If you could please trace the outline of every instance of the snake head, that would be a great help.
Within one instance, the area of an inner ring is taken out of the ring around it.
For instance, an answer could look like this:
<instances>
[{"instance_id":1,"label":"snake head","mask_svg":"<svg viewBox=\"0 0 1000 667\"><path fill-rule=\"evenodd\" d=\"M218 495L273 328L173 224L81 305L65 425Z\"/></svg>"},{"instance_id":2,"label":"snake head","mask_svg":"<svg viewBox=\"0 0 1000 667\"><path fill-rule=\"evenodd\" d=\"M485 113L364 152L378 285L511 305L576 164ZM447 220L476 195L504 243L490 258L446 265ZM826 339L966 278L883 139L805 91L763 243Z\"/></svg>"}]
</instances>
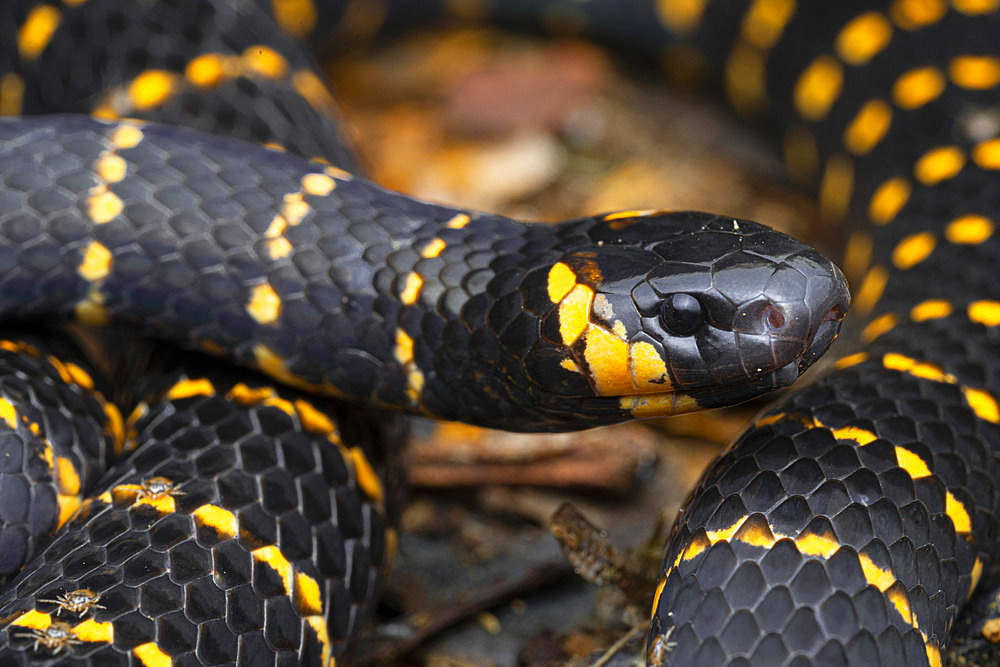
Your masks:
<instances>
[{"instance_id":1,"label":"snake head","mask_svg":"<svg viewBox=\"0 0 1000 667\"><path fill-rule=\"evenodd\" d=\"M572 405L577 414L618 412L618 417L654 417L738 403L788 385L827 350L836 337L850 298L843 274L831 261L797 240L756 223L700 213L613 214L572 223L586 240L526 282L522 297L530 304L527 291L546 295L533 298L540 317L540 338L524 361L538 404Z\"/></svg>"}]
</instances>

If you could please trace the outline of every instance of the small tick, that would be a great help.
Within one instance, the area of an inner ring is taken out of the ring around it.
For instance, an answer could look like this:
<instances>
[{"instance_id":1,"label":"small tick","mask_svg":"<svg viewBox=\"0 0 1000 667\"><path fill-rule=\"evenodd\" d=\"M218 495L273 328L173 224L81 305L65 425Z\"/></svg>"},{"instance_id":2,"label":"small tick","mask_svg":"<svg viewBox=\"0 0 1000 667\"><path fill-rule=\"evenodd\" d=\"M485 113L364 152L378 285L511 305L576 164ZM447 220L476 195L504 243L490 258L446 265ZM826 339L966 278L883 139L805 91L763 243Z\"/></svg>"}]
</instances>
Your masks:
<instances>
[{"instance_id":1,"label":"small tick","mask_svg":"<svg viewBox=\"0 0 1000 667\"><path fill-rule=\"evenodd\" d=\"M58 605L56 612L57 615L64 611L75 614L80 615L91 609L104 609L106 608L98 603L102 596L88 589L78 589L71 592L58 595L53 599L38 600L38 602L50 603Z\"/></svg>"},{"instance_id":2,"label":"small tick","mask_svg":"<svg viewBox=\"0 0 1000 667\"><path fill-rule=\"evenodd\" d=\"M169 496L179 496L185 494L170 479L160 476L156 476L143 481L140 486L136 499L139 500L147 499L152 500L159 500Z\"/></svg>"},{"instance_id":3,"label":"small tick","mask_svg":"<svg viewBox=\"0 0 1000 667\"><path fill-rule=\"evenodd\" d=\"M81 640L77 639L71 626L63 622L54 621L45 629L32 628L28 634L21 635L22 638L34 639L33 650L37 652L40 646L48 649L54 654L59 654L66 646L81 644Z\"/></svg>"}]
</instances>

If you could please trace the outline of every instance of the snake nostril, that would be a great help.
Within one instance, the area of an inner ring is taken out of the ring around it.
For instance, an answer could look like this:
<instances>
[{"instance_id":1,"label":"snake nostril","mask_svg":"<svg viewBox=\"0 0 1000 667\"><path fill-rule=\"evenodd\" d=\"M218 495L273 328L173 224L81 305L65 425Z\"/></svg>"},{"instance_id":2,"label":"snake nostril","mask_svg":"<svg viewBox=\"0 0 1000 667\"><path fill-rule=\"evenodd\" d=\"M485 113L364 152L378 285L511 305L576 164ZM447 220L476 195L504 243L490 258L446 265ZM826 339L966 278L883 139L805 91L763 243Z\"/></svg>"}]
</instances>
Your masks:
<instances>
[{"instance_id":1,"label":"snake nostril","mask_svg":"<svg viewBox=\"0 0 1000 667\"><path fill-rule=\"evenodd\" d=\"M778 330L784 327L786 322L785 316L782 310L773 304L767 304L762 311L762 320L768 330Z\"/></svg>"},{"instance_id":2,"label":"snake nostril","mask_svg":"<svg viewBox=\"0 0 1000 667\"><path fill-rule=\"evenodd\" d=\"M836 322L841 320L845 314L845 308L838 305L835 305L828 310L822 321L824 322L828 321L832 321Z\"/></svg>"}]
</instances>

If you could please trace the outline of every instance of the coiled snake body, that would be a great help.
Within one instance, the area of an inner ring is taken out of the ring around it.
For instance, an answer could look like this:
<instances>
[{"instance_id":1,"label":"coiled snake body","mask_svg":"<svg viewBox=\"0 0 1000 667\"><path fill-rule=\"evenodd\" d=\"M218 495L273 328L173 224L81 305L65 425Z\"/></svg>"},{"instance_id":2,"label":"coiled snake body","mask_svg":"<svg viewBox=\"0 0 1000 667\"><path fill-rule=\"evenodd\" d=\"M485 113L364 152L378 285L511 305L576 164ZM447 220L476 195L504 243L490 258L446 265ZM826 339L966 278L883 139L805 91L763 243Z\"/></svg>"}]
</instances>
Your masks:
<instances>
[{"instance_id":1,"label":"coiled snake body","mask_svg":"<svg viewBox=\"0 0 1000 667\"><path fill-rule=\"evenodd\" d=\"M346 173L354 167L337 138L332 103L294 41L326 21L309 3L124 3L92 0L54 4L13 2L0 9L0 109L9 113L92 112L99 118L44 116L0 123L0 310L6 318L71 317L93 324L120 323L251 366L301 390L472 423L530 430L567 429L736 402L788 384L832 342L848 300L838 269L810 249L753 223L701 214L627 212L540 226L408 200ZM831 373L770 410L709 470L675 526L656 593L647 659L667 664L936 664L962 603L993 570L1000 473L995 328L1000 320L993 270L993 188L1000 150L991 125L1000 75L993 4L986 0L796 6L788 1L585 3L606 39L657 52L702 47L708 67L721 67L727 95L741 112L769 111L782 129L787 158L797 172L817 175L826 212L875 223L852 237L847 265L861 274L857 308L871 316L859 351L841 357ZM128 420L120 417L94 373L41 340L19 336L0 343L13 380L3 388L0 416L27 454L0 497L20 515L0 536L21 555L1 562L11 577L0 599L0 656L25 663L68 655L87 664L184 664L326 662L341 653L368 610L393 538L383 518L388 500L371 446L379 428L346 407L219 369L185 366L153 378ZM102 479L84 463L105 452L126 457ZM238 137L128 120L138 116ZM90 418L78 437L61 423ZM73 408L43 411L57 394ZM243 143L239 138L280 145L286 152ZM520 8L499 3L500 20Z\"/></svg>"}]
</instances>

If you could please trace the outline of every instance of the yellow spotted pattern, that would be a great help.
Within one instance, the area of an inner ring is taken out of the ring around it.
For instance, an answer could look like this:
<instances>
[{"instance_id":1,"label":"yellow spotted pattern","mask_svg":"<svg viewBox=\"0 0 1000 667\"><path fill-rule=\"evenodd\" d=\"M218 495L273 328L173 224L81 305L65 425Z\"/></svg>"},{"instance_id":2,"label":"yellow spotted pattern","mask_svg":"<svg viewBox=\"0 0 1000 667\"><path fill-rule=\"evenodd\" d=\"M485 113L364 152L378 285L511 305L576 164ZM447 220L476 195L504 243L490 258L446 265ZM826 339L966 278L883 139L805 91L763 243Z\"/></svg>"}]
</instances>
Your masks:
<instances>
[{"instance_id":1,"label":"yellow spotted pattern","mask_svg":"<svg viewBox=\"0 0 1000 667\"><path fill-rule=\"evenodd\" d=\"M407 276L403 288L400 293L400 299L403 304L408 306L414 304L418 299L423 286L423 280L419 274L415 271L411 271Z\"/></svg>"},{"instance_id":2,"label":"yellow spotted pattern","mask_svg":"<svg viewBox=\"0 0 1000 667\"><path fill-rule=\"evenodd\" d=\"M298 399L294 401L294 406L303 427L306 431L326 436L337 435L339 440L338 430L336 425L332 418L317 408L311 403L303 399Z\"/></svg>"},{"instance_id":3,"label":"yellow spotted pattern","mask_svg":"<svg viewBox=\"0 0 1000 667\"><path fill-rule=\"evenodd\" d=\"M396 333L394 355L397 362L401 365L406 376L406 383L405 392L412 406L418 406L424 383L424 375L415 362L414 351L414 339L400 327Z\"/></svg>"},{"instance_id":4,"label":"yellow spotted pattern","mask_svg":"<svg viewBox=\"0 0 1000 667\"><path fill-rule=\"evenodd\" d=\"M892 36L893 28L889 20L884 14L877 12L866 12L855 17L846 24L837 35L835 42L835 51L840 58L848 64L857 66L865 64L886 48Z\"/></svg>"},{"instance_id":5,"label":"yellow spotted pattern","mask_svg":"<svg viewBox=\"0 0 1000 667\"><path fill-rule=\"evenodd\" d=\"M989 239L993 234L995 226L992 220L984 216L973 214L956 217L948 223L945 229L944 236L952 244L979 244Z\"/></svg>"},{"instance_id":6,"label":"yellow spotted pattern","mask_svg":"<svg viewBox=\"0 0 1000 667\"><path fill-rule=\"evenodd\" d=\"M929 232L921 232L904 237L894 249L892 257L893 263L896 268L902 270L908 270L924 261L935 249L937 242L935 235Z\"/></svg>"},{"instance_id":7,"label":"yellow spotted pattern","mask_svg":"<svg viewBox=\"0 0 1000 667\"><path fill-rule=\"evenodd\" d=\"M237 536L239 524L236 515L229 511L215 505L207 504L196 508L192 514L198 526L208 527L215 531L220 541L231 539Z\"/></svg>"},{"instance_id":8,"label":"yellow spotted pattern","mask_svg":"<svg viewBox=\"0 0 1000 667\"><path fill-rule=\"evenodd\" d=\"M922 302L913 307L910 312L910 319L915 322L922 322L947 317L952 314L953 308L951 303L942 299L931 299Z\"/></svg>"},{"instance_id":9,"label":"yellow spotted pattern","mask_svg":"<svg viewBox=\"0 0 1000 667\"><path fill-rule=\"evenodd\" d=\"M144 667L171 667L172 663L171 657L161 649L154 642L146 642L135 647L132 651L135 656Z\"/></svg>"},{"instance_id":10,"label":"yellow spotted pattern","mask_svg":"<svg viewBox=\"0 0 1000 667\"><path fill-rule=\"evenodd\" d=\"M311 172L301 177L299 190L284 194L280 211L271 221L264 233L263 248L266 254L272 259L286 258L294 249L292 243L286 238L285 234L289 227L297 226L312 209L306 196L322 197L327 195L336 188L336 180L350 180L352 176L342 170L331 167L325 167L322 172ZM280 313L273 312L276 302L274 297L262 293L258 296L266 297L266 301L256 304L263 308L259 313L265 320L269 317L277 317Z\"/></svg>"},{"instance_id":11,"label":"yellow spotted pattern","mask_svg":"<svg viewBox=\"0 0 1000 667\"><path fill-rule=\"evenodd\" d=\"M883 365L887 368L932 381L958 386L970 407L978 417L992 423L1000 423L1000 403L992 396L984 390L961 385L955 376L946 372L939 366L929 362L917 360L902 354L894 353L889 353L883 356Z\"/></svg>"},{"instance_id":12,"label":"yellow spotted pattern","mask_svg":"<svg viewBox=\"0 0 1000 667\"><path fill-rule=\"evenodd\" d=\"M248 73L267 79L277 80L286 77L289 71L289 65L283 56L273 49L262 45L247 47L242 54L241 61L242 69Z\"/></svg>"},{"instance_id":13,"label":"yellow spotted pattern","mask_svg":"<svg viewBox=\"0 0 1000 667\"><path fill-rule=\"evenodd\" d=\"M301 398L291 401L281 398L273 387L267 386L252 387L243 383L237 383L226 393L226 398L244 405L264 405L278 408L290 416L297 417L303 429L307 432L324 436L333 444L338 446L342 444L338 428L333 418L310 402ZM341 447L341 453L345 461L349 461L354 468L355 478L360 488L374 503L381 503L386 493L378 476L363 450L359 447L348 449ZM400 330L396 352L398 358L407 360L404 364L412 364L412 339ZM206 524L226 524L230 520L224 510L205 506Z\"/></svg>"},{"instance_id":14,"label":"yellow spotted pattern","mask_svg":"<svg viewBox=\"0 0 1000 667\"><path fill-rule=\"evenodd\" d=\"M656 10L661 21L672 30L682 34L691 32L696 29L708 0L656 0Z\"/></svg>"},{"instance_id":15,"label":"yellow spotted pattern","mask_svg":"<svg viewBox=\"0 0 1000 667\"><path fill-rule=\"evenodd\" d=\"M702 530L695 534L662 574L654 596L653 607L654 615L666 580L681 563L690 561L704 553L714 544L738 542L754 547L766 549L773 547L779 540L791 540L801 555L826 560L841 552L841 544L832 532L818 533L806 529L797 535L782 533L768 523L761 514L750 516L744 515L729 525L713 530ZM879 563L882 559L879 552L862 549L859 553L849 548L845 553L855 556L868 584L876 588L885 596L891 607L910 626L921 633L929 660L940 659L940 646L920 629L920 625L911 608L905 586L896 578L889 565Z\"/></svg>"},{"instance_id":16,"label":"yellow spotted pattern","mask_svg":"<svg viewBox=\"0 0 1000 667\"><path fill-rule=\"evenodd\" d=\"M59 515L57 521L57 528L62 526L75 512L83 500L80 474L74 462L67 457L55 457L53 472L57 490L57 504L59 508Z\"/></svg>"},{"instance_id":17,"label":"yellow spotted pattern","mask_svg":"<svg viewBox=\"0 0 1000 667\"><path fill-rule=\"evenodd\" d=\"M74 623L70 620L70 631L75 638L83 642L94 643L114 643L114 625L110 622L99 622L91 618ZM21 613L9 621L10 625L39 630L46 630L55 620L52 615L32 609Z\"/></svg>"},{"instance_id":18,"label":"yellow spotted pattern","mask_svg":"<svg viewBox=\"0 0 1000 667\"><path fill-rule=\"evenodd\" d=\"M584 357L599 394L607 396L623 395L632 393L633 387L632 379L628 366L628 343L600 326L589 326L584 337Z\"/></svg>"},{"instance_id":19,"label":"yellow spotted pattern","mask_svg":"<svg viewBox=\"0 0 1000 667\"><path fill-rule=\"evenodd\" d=\"M780 38L796 10L796 0L755 0L750 6L743 18L740 29L740 38L744 40L749 44L760 49L768 49L774 46Z\"/></svg>"},{"instance_id":20,"label":"yellow spotted pattern","mask_svg":"<svg viewBox=\"0 0 1000 667\"><path fill-rule=\"evenodd\" d=\"M109 190L106 184L100 184L92 189L87 202L87 212L92 221L97 224L103 224L109 222L120 214L124 207L123 203L119 197L113 192Z\"/></svg>"},{"instance_id":21,"label":"yellow spotted pattern","mask_svg":"<svg viewBox=\"0 0 1000 667\"><path fill-rule=\"evenodd\" d=\"M440 238L434 238L420 251L421 257L426 259L438 257L446 247L446 242Z\"/></svg>"},{"instance_id":22,"label":"yellow spotted pattern","mask_svg":"<svg viewBox=\"0 0 1000 667\"><path fill-rule=\"evenodd\" d=\"M271 5L275 19L282 31L295 39L302 39L308 36L314 27L318 16L317 9L312 0L271 0Z\"/></svg>"},{"instance_id":23,"label":"yellow spotted pattern","mask_svg":"<svg viewBox=\"0 0 1000 667\"><path fill-rule=\"evenodd\" d=\"M371 464L363 450L359 447L353 447L349 449L350 460L353 464L355 474L355 478L362 491L375 503L382 503L385 497L385 493L380 478Z\"/></svg>"},{"instance_id":24,"label":"yellow spotted pattern","mask_svg":"<svg viewBox=\"0 0 1000 667\"><path fill-rule=\"evenodd\" d=\"M174 496L170 494L148 495L140 484L120 484L97 496L97 500L110 504L114 502L148 506L152 507L162 514L175 513L177 509Z\"/></svg>"},{"instance_id":25,"label":"yellow spotted pattern","mask_svg":"<svg viewBox=\"0 0 1000 667\"><path fill-rule=\"evenodd\" d=\"M983 169L994 170L1000 169L1000 139L992 139L978 144L973 148L972 156L975 163Z\"/></svg>"},{"instance_id":26,"label":"yellow spotted pattern","mask_svg":"<svg viewBox=\"0 0 1000 667\"><path fill-rule=\"evenodd\" d=\"M93 173L97 182L89 191L86 202L86 211L91 221L98 225L107 223L116 218L124 209L124 203L110 186L123 180L127 173L127 164L117 151L134 147L142 138L142 131L133 124L124 123L110 130L108 137L111 146L99 155L93 166ZM93 306L98 299L92 296L89 300ZM89 279L93 283L100 278Z\"/></svg>"},{"instance_id":27,"label":"yellow spotted pattern","mask_svg":"<svg viewBox=\"0 0 1000 667\"><path fill-rule=\"evenodd\" d=\"M824 220L833 221L838 221L846 217L854 185L854 167L850 158L843 154L832 154L827 161L820 184L819 197L820 212Z\"/></svg>"},{"instance_id":28,"label":"yellow spotted pattern","mask_svg":"<svg viewBox=\"0 0 1000 667\"><path fill-rule=\"evenodd\" d=\"M89 282L96 282L105 278L110 274L112 266L112 255L106 246L95 240L90 242L84 252L82 260L78 266L77 271L80 276Z\"/></svg>"},{"instance_id":29,"label":"yellow spotted pattern","mask_svg":"<svg viewBox=\"0 0 1000 667\"><path fill-rule=\"evenodd\" d=\"M979 300L969 304L967 308L968 317L971 321L990 327L1000 325L1000 301L984 300Z\"/></svg>"},{"instance_id":30,"label":"yellow spotted pattern","mask_svg":"<svg viewBox=\"0 0 1000 667\"><path fill-rule=\"evenodd\" d=\"M166 400L180 400L197 396L211 396L215 395L215 389L211 381L206 378L188 379L185 378L179 381L170 388L165 395Z\"/></svg>"},{"instance_id":31,"label":"yellow spotted pattern","mask_svg":"<svg viewBox=\"0 0 1000 667\"><path fill-rule=\"evenodd\" d=\"M180 86L181 76L170 71L156 69L143 72L127 85L127 92L132 108L137 111L147 111L161 106L174 96Z\"/></svg>"},{"instance_id":32,"label":"yellow spotted pattern","mask_svg":"<svg viewBox=\"0 0 1000 667\"><path fill-rule=\"evenodd\" d=\"M952 5L956 10L969 15L976 15L980 14L991 13L1000 8L1000 0L952 0Z\"/></svg>"},{"instance_id":33,"label":"yellow spotted pattern","mask_svg":"<svg viewBox=\"0 0 1000 667\"><path fill-rule=\"evenodd\" d=\"M558 316L560 338L567 354L558 365L567 371L586 375L598 395L620 397L620 407L638 417L661 415L696 409L696 402L674 391L665 362L660 353L652 344L644 341L630 341L623 321L614 319L613 307L603 295L596 295L593 287L578 281L582 279L566 264L559 262L550 267L547 280L547 292ZM614 322L609 328L595 317L593 313L601 313L601 320ZM634 217L634 211L612 221Z\"/></svg>"},{"instance_id":34,"label":"yellow spotted pattern","mask_svg":"<svg viewBox=\"0 0 1000 667\"><path fill-rule=\"evenodd\" d=\"M11 621L11 625L19 626L36 629L45 629L51 624L52 618L50 614L45 613L34 610L29 610L19 615Z\"/></svg>"},{"instance_id":35,"label":"yellow spotted pattern","mask_svg":"<svg viewBox=\"0 0 1000 667\"><path fill-rule=\"evenodd\" d=\"M948 68L948 75L952 82L961 87L976 90L983 90L995 87L1000 83L1000 59L992 56L983 56L965 55L953 58L950 62Z\"/></svg>"},{"instance_id":36,"label":"yellow spotted pattern","mask_svg":"<svg viewBox=\"0 0 1000 667\"><path fill-rule=\"evenodd\" d=\"M919 158L914 167L914 174L917 180L928 186L936 185L942 181L952 178L958 174L965 165L966 157L963 151L955 146L942 146L930 150Z\"/></svg>"},{"instance_id":37,"label":"yellow spotted pattern","mask_svg":"<svg viewBox=\"0 0 1000 667\"><path fill-rule=\"evenodd\" d=\"M3 420L11 430L15 430L17 427L17 410L13 403L6 399L0 397L0 420Z\"/></svg>"},{"instance_id":38,"label":"yellow spotted pattern","mask_svg":"<svg viewBox=\"0 0 1000 667\"><path fill-rule=\"evenodd\" d=\"M262 283L251 288L246 310L254 320L261 324L267 325L276 323L281 314L282 300L270 283Z\"/></svg>"},{"instance_id":39,"label":"yellow spotted pattern","mask_svg":"<svg viewBox=\"0 0 1000 667\"><path fill-rule=\"evenodd\" d=\"M451 219L445 223L445 227L453 229L463 229L471 220L470 216L463 213L461 213L456 215Z\"/></svg>"},{"instance_id":40,"label":"yellow spotted pattern","mask_svg":"<svg viewBox=\"0 0 1000 667\"><path fill-rule=\"evenodd\" d=\"M876 190L869 204L868 211L868 217L874 224L884 225L892 221L908 201L912 190L911 184L904 177L894 177L881 184Z\"/></svg>"},{"instance_id":41,"label":"yellow spotted pattern","mask_svg":"<svg viewBox=\"0 0 1000 667\"><path fill-rule=\"evenodd\" d=\"M844 131L843 143L849 151L856 155L863 155L868 153L878 144L888 131L892 118L892 108L886 101L876 98L865 103L851 122Z\"/></svg>"},{"instance_id":42,"label":"yellow spotted pattern","mask_svg":"<svg viewBox=\"0 0 1000 667\"><path fill-rule=\"evenodd\" d=\"M547 290L549 298L552 303L559 303L576 285L577 278L575 274L569 266L562 262L558 262L552 266L548 274Z\"/></svg>"},{"instance_id":43,"label":"yellow spotted pattern","mask_svg":"<svg viewBox=\"0 0 1000 667\"><path fill-rule=\"evenodd\" d=\"M128 123L121 123L110 132L109 138L114 148L118 150L136 147L143 138L143 132L138 126Z\"/></svg>"},{"instance_id":44,"label":"yellow spotted pattern","mask_svg":"<svg viewBox=\"0 0 1000 667\"><path fill-rule=\"evenodd\" d=\"M892 313L886 313L873 319L865 326L860 335L862 342L870 342L894 328L898 323L898 317Z\"/></svg>"},{"instance_id":45,"label":"yellow spotted pattern","mask_svg":"<svg viewBox=\"0 0 1000 667\"><path fill-rule=\"evenodd\" d=\"M864 352L857 352L859 353L854 353L841 358L835 362L835 368L840 369L850 367L867 361L869 357L868 353Z\"/></svg>"},{"instance_id":46,"label":"yellow spotted pattern","mask_svg":"<svg viewBox=\"0 0 1000 667\"><path fill-rule=\"evenodd\" d=\"M859 279L870 264L873 248L872 236L867 232L859 230L850 236L844 254L843 269L845 274L851 282Z\"/></svg>"},{"instance_id":47,"label":"yellow spotted pattern","mask_svg":"<svg viewBox=\"0 0 1000 667\"><path fill-rule=\"evenodd\" d=\"M185 67L184 76L196 88L205 90L217 87L226 80L238 75L238 67L233 57L217 53L205 53L191 60Z\"/></svg>"},{"instance_id":48,"label":"yellow spotted pattern","mask_svg":"<svg viewBox=\"0 0 1000 667\"><path fill-rule=\"evenodd\" d=\"M23 106L23 99L25 88L25 83L22 76L13 72L10 72L0 75L0 116L15 116L21 114Z\"/></svg>"},{"instance_id":49,"label":"yellow spotted pattern","mask_svg":"<svg viewBox=\"0 0 1000 667\"><path fill-rule=\"evenodd\" d=\"M866 273L857 292L854 300L853 307L856 313L869 314L882 295L889 278L888 270L883 266L877 265L871 267Z\"/></svg>"},{"instance_id":50,"label":"yellow spotted pattern","mask_svg":"<svg viewBox=\"0 0 1000 667\"><path fill-rule=\"evenodd\" d=\"M288 256L293 248L291 242L283 235L288 226L287 222L281 215L277 215L273 220L264 234L264 248L271 259L280 259Z\"/></svg>"},{"instance_id":51,"label":"yellow spotted pattern","mask_svg":"<svg viewBox=\"0 0 1000 667\"><path fill-rule=\"evenodd\" d=\"M591 307L594 299L594 290L587 285L577 284L560 300L558 313L559 317L560 335L564 346L571 347L584 332L589 324Z\"/></svg>"},{"instance_id":52,"label":"yellow spotted pattern","mask_svg":"<svg viewBox=\"0 0 1000 667\"><path fill-rule=\"evenodd\" d=\"M161 107L189 87L198 90L210 90L239 77L263 78L269 80L291 80L293 76L288 62L279 52L265 45L252 45L238 55L215 52L202 53L191 59L184 67L182 73L161 69L146 70L124 86L110 90L95 107L92 115L108 119L120 119L134 112L144 112Z\"/></svg>"},{"instance_id":53,"label":"yellow spotted pattern","mask_svg":"<svg viewBox=\"0 0 1000 667\"><path fill-rule=\"evenodd\" d=\"M632 223L634 218L638 218L647 217L652 215L667 212L659 209L631 209L627 210L623 210L610 213L603 216L602 220L610 222L615 221L621 221L625 224ZM614 224L608 225L613 229L623 228Z\"/></svg>"},{"instance_id":54,"label":"yellow spotted pattern","mask_svg":"<svg viewBox=\"0 0 1000 667\"><path fill-rule=\"evenodd\" d=\"M255 562L265 565L278 574L282 581L286 594L290 596L298 612L305 616L321 613L323 606L319 586L313 578L303 573L297 571L276 545L270 545L251 550L251 555Z\"/></svg>"},{"instance_id":55,"label":"yellow spotted pattern","mask_svg":"<svg viewBox=\"0 0 1000 667\"><path fill-rule=\"evenodd\" d=\"M944 90L946 83L946 78L941 71L933 67L923 67L906 72L899 77L893 86L892 93L894 102L903 109L913 109L918 108L936 99Z\"/></svg>"},{"instance_id":56,"label":"yellow spotted pattern","mask_svg":"<svg viewBox=\"0 0 1000 667\"><path fill-rule=\"evenodd\" d=\"M836 59L828 55L820 55L803 72L796 83L793 92L793 99L796 110L805 119L811 121L820 121L826 116L840 92L843 84L843 68Z\"/></svg>"},{"instance_id":57,"label":"yellow spotted pattern","mask_svg":"<svg viewBox=\"0 0 1000 667\"><path fill-rule=\"evenodd\" d=\"M769 526L761 515L750 518L744 516L728 527L697 533L665 571L657 588L657 599L667 577L681 562L693 559L717 542L737 540L754 546L769 548L780 538L793 539L800 553L827 559L838 551L840 546L833 534L819 535L807 532L794 536L780 534ZM892 606L906 622L919 629L918 623L911 609L905 589L896 579L890 569L879 565L863 549L858 556L861 567L869 583L884 593ZM876 435L865 428L849 425L835 429L812 417L780 412L756 420L757 427L790 419L801 423L808 428L829 429L837 440L848 441L862 447L876 441ZM933 365L895 354L886 354L881 361L885 367L933 380L954 383L955 379ZM950 491L945 491L945 512L950 518L957 533L968 536L972 529L971 517L965 505ZM895 445L897 464L914 480L933 475L928 463L913 451ZM837 364L838 369L867 361L868 353L860 352L841 359ZM951 306L945 302L928 301L918 307L936 316ZM973 402L977 400L987 400L980 396L969 401L980 417L994 422L1000 418L1000 413L981 412ZM981 574L982 565L977 559L968 595L974 590ZM939 648L924 635L929 658L940 658Z\"/></svg>"},{"instance_id":58,"label":"yellow spotted pattern","mask_svg":"<svg viewBox=\"0 0 1000 667\"><path fill-rule=\"evenodd\" d=\"M91 618L73 626L73 632L76 637L82 641L87 642L97 642L112 643L114 640L114 625L110 622L99 622Z\"/></svg>"},{"instance_id":59,"label":"yellow spotted pattern","mask_svg":"<svg viewBox=\"0 0 1000 667\"><path fill-rule=\"evenodd\" d=\"M889 14L898 27L907 30L916 30L936 23L947 13L947 3L943 0L893 0Z\"/></svg>"},{"instance_id":60,"label":"yellow spotted pattern","mask_svg":"<svg viewBox=\"0 0 1000 667\"><path fill-rule=\"evenodd\" d=\"M301 182L302 188L305 194L321 197L327 195L335 189L336 183L333 177L325 173L309 173L302 177Z\"/></svg>"},{"instance_id":61,"label":"yellow spotted pattern","mask_svg":"<svg viewBox=\"0 0 1000 667\"><path fill-rule=\"evenodd\" d=\"M741 113L750 114L761 111L767 104L765 61L768 53L781 37L796 8L796 0L754 0L749 6L742 19L737 39L727 58L724 70L724 86L727 97L734 108Z\"/></svg>"},{"instance_id":62,"label":"yellow spotted pattern","mask_svg":"<svg viewBox=\"0 0 1000 667\"><path fill-rule=\"evenodd\" d=\"M282 383L308 391L328 394L334 396L338 395L335 387L327 385L320 387L305 380L291 371L288 367L285 360L271 348L264 344L258 343L252 349L255 367Z\"/></svg>"},{"instance_id":63,"label":"yellow spotted pattern","mask_svg":"<svg viewBox=\"0 0 1000 667\"><path fill-rule=\"evenodd\" d=\"M48 5L38 5L30 11L17 33L17 41L18 53L22 59L29 62L38 58L50 42L62 19L61 12L55 7Z\"/></svg>"}]
</instances>

